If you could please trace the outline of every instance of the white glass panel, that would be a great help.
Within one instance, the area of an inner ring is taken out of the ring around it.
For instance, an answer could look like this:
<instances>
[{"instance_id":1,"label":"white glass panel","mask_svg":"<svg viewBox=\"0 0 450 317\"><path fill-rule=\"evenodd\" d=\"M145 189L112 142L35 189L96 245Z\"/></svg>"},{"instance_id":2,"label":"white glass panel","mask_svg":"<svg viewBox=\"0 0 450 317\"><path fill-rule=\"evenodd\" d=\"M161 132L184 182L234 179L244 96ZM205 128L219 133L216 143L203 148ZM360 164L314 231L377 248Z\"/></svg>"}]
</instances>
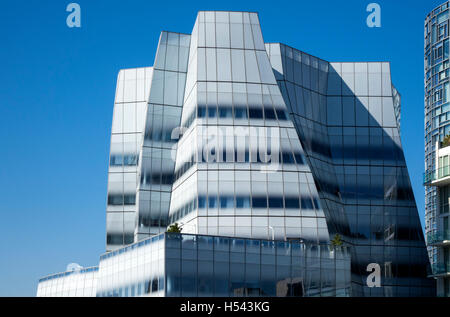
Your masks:
<instances>
[{"instance_id":1,"label":"white glass panel","mask_svg":"<svg viewBox=\"0 0 450 317\"><path fill-rule=\"evenodd\" d=\"M231 81L231 69L230 54L230 50L228 49L217 49L217 60L218 76L218 80L221 81Z\"/></svg>"},{"instance_id":2,"label":"white glass panel","mask_svg":"<svg viewBox=\"0 0 450 317\"><path fill-rule=\"evenodd\" d=\"M243 24L232 23L230 26L231 32L231 47L234 48L242 48L244 47L243 38Z\"/></svg>"},{"instance_id":3,"label":"white glass panel","mask_svg":"<svg viewBox=\"0 0 450 317\"><path fill-rule=\"evenodd\" d=\"M198 63L197 68L198 66L198 75L197 73L198 78L197 79L202 81L206 80L206 52L204 48L198 48L198 53L197 51L198 56L197 59Z\"/></svg>"},{"instance_id":4,"label":"white glass panel","mask_svg":"<svg viewBox=\"0 0 450 317\"><path fill-rule=\"evenodd\" d=\"M244 24L244 47L248 49L254 49L253 37L252 34L251 25L249 24Z\"/></svg>"},{"instance_id":5,"label":"white glass panel","mask_svg":"<svg viewBox=\"0 0 450 317\"><path fill-rule=\"evenodd\" d=\"M369 73L369 95L372 96L381 96L381 73Z\"/></svg>"},{"instance_id":6,"label":"white glass panel","mask_svg":"<svg viewBox=\"0 0 450 317\"><path fill-rule=\"evenodd\" d=\"M265 51L256 51L261 78L261 82L264 83L269 83L276 84L275 79L273 73L272 68L269 62L267 55Z\"/></svg>"},{"instance_id":7,"label":"white glass panel","mask_svg":"<svg viewBox=\"0 0 450 317\"><path fill-rule=\"evenodd\" d=\"M382 73L382 95L385 96L392 96L392 87L391 82L390 73Z\"/></svg>"},{"instance_id":8,"label":"white glass panel","mask_svg":"<svg viewBox=\"0 0 450 317\"><path fill-rule=\"evenodd\" d=\"M393 102L392 97L383 97L383 126L396 127L396 118L395 116Z\"/></svg>"},{"instance_id":9,"label":"white glass panel","mask_svg":"<svg viewBox=\"0 0 450 317\"><path fill-rule=\"evenodd\" d=\"M158 70L154 70L153 75L152 86L150 96L150 103L157 103L162 104L163 102L163 94L164 72Z\"/></svg>"},{"instance_id":10,"label":"white glass panel","mask_svg":"<svg viewBox=\"0 0 450 317\"><path fill-rule=\"evenodd\" d=\"M367 72L356 72L355 75L355 95L360 96L367 96L368 94L368 76Z\"/></svg>"},{"instance_id":11,"label":"white glass panel","mask_svg":"<svg viewBox=\"0 0 450 317\"><path fill-rule=\"evenodd\" d=\"M253 36L255 47L255 49L265 50L265 47L263 39L259 25L252 25Z\"/></svg>"},{"instance_id":12,"label":"white glass panel","mask_svg":"<svg viewBox=\"0 0 450 317\"><path fill-rule=\"evenodd\" d=\"M250 82L260 82L258 66L256 60L256 58L255 51L247 50L245 52L245 59L246 69L247 81Z\"/></svg>"},{"instance_id":13,"label":"white glass panel","mask_svg":"<svg viewBox=\"0 0 450 317\"><path fill-rule=\"evenodd\" d=\"M232 64L232 69L233 81L245 82L245 70L244 55L244 51L242 50L231 50Z\"/></svg>"},{"instance_id":14,"label":"white glass panel","mask_svg":"<svg viewBox=\"0 0 450 317\"><path fill-rule=\"evenodd\" d=\"M217 47L221 47L228 48L230 47L230 33L229 24L221 23L217 23L216 26L216 39Z\"/></svg>"},{"instance_id":15,"label":"white glass panel","mask_svg":"<svg viewBox=\"0 0 450 317\"><path fill-rule=\"evenodd\" d=\"M205 27L206 41L205 43L207 47L214 47L216 46L215 31L215 24L213 23L205 23Z\"/></svg>"},{"instance_id":16,"label":"white glass panel","mask_svg":"<svg viewBox=\"0 0 450 317\"><path fill-rule=\"evenodd\" d=\"M216 73L216 50L211 48L207 48L206 51L206 59L207 67L206 65L207 76L207 80L210 81L215 81L217 80Z\"/></svg>"},{"instance_id":17,"label":"white glass panel","mask_svg":"<svg viewBox=\"0 0 450 317\"><path fill-rule=\"evenodd\" d=\"M178 82L177 73L175 72L165 72L165 79L164 100L164 104L172 105L176 105L177 103L177 80Z\"/></svg>"}]
</instances>

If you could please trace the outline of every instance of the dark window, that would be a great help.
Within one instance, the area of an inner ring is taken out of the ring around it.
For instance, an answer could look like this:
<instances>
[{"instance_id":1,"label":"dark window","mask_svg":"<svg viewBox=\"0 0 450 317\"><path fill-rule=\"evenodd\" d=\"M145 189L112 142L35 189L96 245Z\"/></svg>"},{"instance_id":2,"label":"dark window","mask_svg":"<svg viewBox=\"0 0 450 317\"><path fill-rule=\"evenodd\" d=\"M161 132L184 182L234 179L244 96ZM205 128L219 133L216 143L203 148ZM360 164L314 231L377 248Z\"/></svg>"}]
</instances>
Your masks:
<instances>
[{"instance_id":1,"label":"dark window","mask_svg":"<svg viewBox=\"0 0 450 317\"><path fill-rule=\"evenodd\" d=\"M299 209L299 199L297 198L285 198L285 207L288 209Z\"/></svg>"},{"instance_id":2,"label":"dark window","mask_svg":"<svg viewBox=\"0 0 450 317\"><path fill-rule=\"evenodd\" d=\"M206 111L205 107L198 107L197 112L197 117L200 118L205 118L206 116Z\"/></svg>"},{"instance_id":3,"label":"dark window","mask_svg":"<svg viewBox=\"0 0 450 317\"><path fill-rule=\"evenodd\" d=\"M286 164L292 164L296 163L294 161L294 157L293 157L292 153L286 152L284 153L282 153L283 163Z\"/></svg>"},{"instance_id":4,"label":"dark window","mask_svg":"<svg viewBox=\"0 0 450 317\"><path fill-rule=\"evenodd\" d=\"M128 195L124 195L124 205L133 205L135 204L136 196L134 194L130 194Z\"/></svg>"},{"instance_id":5,"label":"dark window","mask_svg":"<svg viewBox=\"0 0 450 317\"><path fill-rule=\"evenodd\" d=\"M232 112L231 108L220 107L219 110L219 117L222 118L232 118Z\"/></svg>"},{"instance_id":6,"label":"dark window","mask_svg":"<svg viewBox=\"0 0 450 317\"><path fill-rule=\"evenodd\" d=\"M238 197L240 196L236 197L236 208L249 208L250 206L250 201L249 197Z\"/></svg>"},{"instance_id":7,"label":"dark window","mask_svg":"<svg viewBox=\"0 0 450 317\"><path fill-rule=\"evenodd\" d=\"M217 109L216 107L208 107L208 116L209 118L213 118L216 117Z\"/></svg>"},{"instance_id":8,"label":"dark window","mask_svg":"<svg viewBox=\"0 0 450 317\"><path fill-rule=\"evenodd\" d=\"M317 198L313 198L315 208L318 209L320 209L319 200Z\"/></svg>"},{"instance_id":9,"label":"dark window","mask_svg":"<svg viewBox=\"0 0 450 317\"><path fill-rule=\"evenodd\" d=\"M287 120L287 116L285 111L280 109L277 109L276 112L279 120Z\"/></svg>"},{"instance_id":10,"label":"dark window","mask_svg":"<svg viewBox=\"0 0 450 317\"><path fill-rule=\"evenodd\" d=\"M108 205L134 205L135 203L135 196L134 194L130 194L124 195L119 194L117 195L109 195L108 198Z\"/></svg>"},{"instance_id":11,"label":"dark window","mask_svg":"<svg viewBox=\"0 0 450 317\"><path fill-rule=\"evenodd\" d=\"M124 156L124 165L127 166L134 166L138 164L138 156L136 155L128 155Z\"/></svg>"},{"instance_id":12,"label":"dark window","mask_svg":"<svg viewBox=\"0 0 450 317\"><path fill-rule=\"evenodd\" d=\"M155 174L151 175L151 182L154 184L161 184L161 174Z\"/></svg>"},{"instance_id":13,"label":"dark window","mask_svg":"<svg viewBox=\"0 0 450 317\"><path fill-rule=\"evenodd\" d=\"M122 245L124 241L123 239L123 235L121 234L107 234L107 244L114 245Z\"/></svg>"},{"instance_id":14,"label":"dark window","mask_svg":"<svg viewBox=\"0 0 450 317\"><path fill-rule=\"evenodd\" d=\"M253 197L252 200L252 207L255 208L267 208L267 198L265 197Z\"/></svg>"},{"instance_id":15,"label":"dark window","mask_svg":"<svg viewBox=\"0 0 450 317\"><path fill-rule=\"evenodd\" d=\"M164 185L171 185L173 182L173 174L162 174L161 180L161 184Z\"/></svg>"},{"instance_id":16,"label":"dark window","mask_svg":"<svg viewBox=\"0 0 450 317\"><path fill-rule=\"evenodd\" d=\"M223 196L219 198L220 208L233 208L234 206L234 198L232 197L223 197Z\"/></svg>"},{"instance_id":17,"label":"dark window","mask_svg":"<svg viewBox=\"0 0 450 317\"><path fill-rule=\"evenodd\" d=\"M132 244L134 241L134 235L132 234L125 234L124 237L124 244Z\"/></svg>"},{"instance_id":18,"label":"dark window","mask_svg":"<svg viewBox=\"0 0 450 317\"><path fill-rule=\"evenodd\" d=\"M314 209L313 203L311 198L307 197L303 197L302 199L301 197L301 208L304 209Z\"/></svg>"},{"instance_id":19,"label":"dark window","mask_svg":"<svg viewBox=\"0 0 450 317\"><path fill-rule=\"evenodd\" d=\"M271 108L264 108L265 118L271 120L276 120L275 111Z\"/></svg>"},{"instance_id":20,"label":"dark window","mask_svg":"<svg viewBox=\"0 0 450 317\"><path fill-rule=\"evenodd\" d=\"M299 165L304 165L304 161L302 155L300 153L296 153L294 154L296 162Z\"/></svg>"},{"instance_id":21,"label":"dark window","mask_svg":"<svg viewBox=\"0 0 450 317\"><path fill-rule=\"evenodd\" d=\"M120 155L111 155L110 162L110 166L122 166L123 162L123 157Z\"/></svg>"},{"instance_id":22,"label":"dark window","mask_svg":"<svg viewBox=\"0 0 450 317\"><path fill-rule=\"evenodd\" d=\"M269 208L283 208L283 199L280 197L269 197Z\"/></svg>"},{"instance_id":23,"label":"dark window","mask_svg":"<svg viewBox=\"0 0 450 317\"><path fill-rule=\"evenodd\" d=\"M234 112L236 120L237 119L246 119L248 118L247 113L247 109L245 108L236 107L235 109L234 107Z\"/></svg>"},{"instance_id":24,"label":"dark window","mask_svg":"<svg viewBox=\"0 0 450 317\"><path fill-rule=\"evenodd\" d=\"M158 279L156 278L154 278L152 282L152 292L154 292L158 291Z\"/></svg>"},{"instance_id":25,"label":"dark window","mask_svg":"<svg viewBox=\"0 0 450 317\"><path fill-rule=\"evenodd\" d=\"M108 205L123 205L123 195L121 194L117 195L109 195L108 198Z\"/></svg>"},{"instance_id":26,"label":"dark window","mask_svg":"<svg viewBox=\"0 0 450 317\"><path fill-rule=\"evenodd\" d=\"M263 111L261 109L255 108L250 108L249 111L249 115L250 119L263 119Z\"/></svg>"},{"instance_id":27,"label":"dark window","mask_svg":"<svg viewBox=\"0 0 450 317\"><path fill-rule=\"evenodd\" d=\"M208 204L209 208L216 208L217 206L217 197L208 197Z\"/></svg>"}]
</instances>

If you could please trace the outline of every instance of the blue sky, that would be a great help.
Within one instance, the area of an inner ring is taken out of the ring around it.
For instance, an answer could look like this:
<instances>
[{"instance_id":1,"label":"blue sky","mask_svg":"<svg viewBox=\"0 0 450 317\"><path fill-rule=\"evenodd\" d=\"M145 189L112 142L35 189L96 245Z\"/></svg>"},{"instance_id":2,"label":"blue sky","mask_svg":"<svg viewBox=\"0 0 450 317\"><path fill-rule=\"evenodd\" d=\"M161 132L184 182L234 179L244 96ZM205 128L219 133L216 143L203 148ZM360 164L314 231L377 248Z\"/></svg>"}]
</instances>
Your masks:
<instances>
[{"instance_id":1,"label":"blue sky","mask_svg":"<svg viewBox=\"0 0 450 317\"><path fill-rule=\"evenodd\" d=\"M356 0L336 1L233 1L146 1L80 0L82 28L72 30L66 26L66 6L72 1L38 0L2 1L0 12L1 63L0 80L0 233L0 296L35 296L38 278L46 274L63 271L68 263L75 262L85 266L96 265L105 245L105 212L109 142L116 78L119 69L152 65L160 32L164 30L190 33L198 10L258 11L265 42L282 42L329 61L390 61L394 83L402 95L402 140L420 214L423 222L424 202L422 182L423 162L423 22L427 13L444 1L424 0L378 0L382 11L382 28L366 27L366 7L371 1Z\"/></svg>"}]
</instances>

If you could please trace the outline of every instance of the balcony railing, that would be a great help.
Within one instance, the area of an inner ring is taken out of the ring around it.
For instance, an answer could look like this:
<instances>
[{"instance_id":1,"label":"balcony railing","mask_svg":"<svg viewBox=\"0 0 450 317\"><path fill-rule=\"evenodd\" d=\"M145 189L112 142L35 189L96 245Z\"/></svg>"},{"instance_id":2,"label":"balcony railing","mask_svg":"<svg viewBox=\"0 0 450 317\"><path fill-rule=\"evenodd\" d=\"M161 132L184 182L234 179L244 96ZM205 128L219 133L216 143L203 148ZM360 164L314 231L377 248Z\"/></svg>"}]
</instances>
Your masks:
<instances>
[{"instance_id":1,"label":"balcony railing","mask_svg":"<svg viewBox=\"0 0 450 317\"><path fill-rule=\"evenodd\" d=\"M438 275L448 273L450 268L450 265L448 265L441 263L437 263L439 264L433 264L431 265L432 275Z\"/></svg>"},{"instance_id":2,"label":"balcony railing","mask_svg":"<svg viewBox=\"0 0 450 317\"><path fill-rule=\"evenodd\" d=\"M440 243L444 241L445 240L450 240L450 230L444 230L446 231L441 231L433 233L428 233L427 236L427 243L430 245Z\"/></svg>"},{"instance_id":3,"label":"balcony railing","mask_svg":"<svg viewBox=\"0 0 450 317\"><path fill-rule=\"evenodd\" d=\"M436 175L435 171L426 171L423 175L423 184L428 184L435 180L436 179Z\"/></svg>"},{"instance_id":4,"label":"balcony railing","mask_svg":"<svg viewBox=\"0 0 450 317\"><path fill-rule=\"evenodd\" d=\"M426 171L423 175L423 182L425 185L430 183L434 181L445 177L450 176L450 166L445 166L443 167L436 169L438 170L430 171Z\"/></svg>"}]
</instances>

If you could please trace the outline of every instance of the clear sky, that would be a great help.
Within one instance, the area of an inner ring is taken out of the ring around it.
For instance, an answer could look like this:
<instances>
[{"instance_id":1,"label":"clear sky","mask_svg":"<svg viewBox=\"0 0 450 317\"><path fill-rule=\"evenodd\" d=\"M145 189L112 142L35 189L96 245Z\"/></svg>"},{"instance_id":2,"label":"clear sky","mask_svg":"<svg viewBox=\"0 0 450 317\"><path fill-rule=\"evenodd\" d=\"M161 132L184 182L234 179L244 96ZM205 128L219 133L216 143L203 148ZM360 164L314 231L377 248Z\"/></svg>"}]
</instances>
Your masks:
<instances>
[{"instance_id":1,"label":"clear sky","mask_svg":"<svg viewBox=\"0 0 450 317\"><path fill-rule=\"evenodd\" d=\"M248 1L155 1L71 0L81 5L81 28L68 28L66 24L66 6L72 1L50 0L4 0L0 7L0 214L0 296L35 296L38 278L46 274L64 271L68 263L77 262L84 266L96 265L105 247L105 215L109 143L116 79L119 69L153 65L160 30L190 33L198 10L258 11L265 41L284 43L329 61L390 61L393 81L402 95L402 141L422 222L424 215L424 192L422 181L424 149L423 108L423 25L426 14L440 4L443 0L394 0ZM371 1L381 4L381 28L367 28L366 23L366 7Z\"/></svg>"}]
</instances>

